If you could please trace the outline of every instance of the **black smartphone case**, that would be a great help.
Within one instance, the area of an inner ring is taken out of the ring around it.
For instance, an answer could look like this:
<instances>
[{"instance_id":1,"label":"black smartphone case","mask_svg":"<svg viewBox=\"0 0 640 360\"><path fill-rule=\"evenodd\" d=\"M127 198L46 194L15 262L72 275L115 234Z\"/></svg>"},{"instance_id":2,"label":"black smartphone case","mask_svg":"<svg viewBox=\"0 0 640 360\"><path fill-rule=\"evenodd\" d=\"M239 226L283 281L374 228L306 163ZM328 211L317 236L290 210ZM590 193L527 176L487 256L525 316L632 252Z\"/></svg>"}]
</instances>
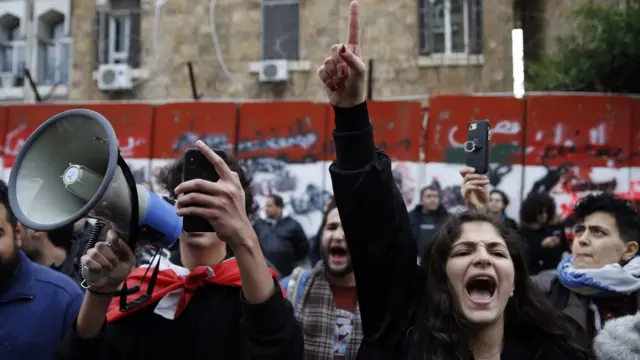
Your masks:
<instances>
[{"instance_id":1,"label":"black smartphone case","mask_svg":"<svg viewBox=\"0 0 640 360\"><path fill-rule=\"evenodd\" d=\"M195 179L201 179L213 182L219 181L219 176L215 168L199 150L194 148L190 148L185 152L183 170L183 182ZM215 230L211 224L205 219L195 216L183 216L183 230L186 232L215 232ZM221 157L226 160L226 153L222 150L213 150Z\"/></svg>"},{"instance_id":2,"label":"black smartphone case","mask_svg":"<svg viewBox=\"0 0 640 360\"><path fill-rule=\"evenodd\" d=\"M470 123L468 129L468 135L467 140L463 146L467 156L467 166L475 168L477 174L485 174L489 172L490 138L490 124L488 120L478 120Z\"/></svg>"}]
</instances>

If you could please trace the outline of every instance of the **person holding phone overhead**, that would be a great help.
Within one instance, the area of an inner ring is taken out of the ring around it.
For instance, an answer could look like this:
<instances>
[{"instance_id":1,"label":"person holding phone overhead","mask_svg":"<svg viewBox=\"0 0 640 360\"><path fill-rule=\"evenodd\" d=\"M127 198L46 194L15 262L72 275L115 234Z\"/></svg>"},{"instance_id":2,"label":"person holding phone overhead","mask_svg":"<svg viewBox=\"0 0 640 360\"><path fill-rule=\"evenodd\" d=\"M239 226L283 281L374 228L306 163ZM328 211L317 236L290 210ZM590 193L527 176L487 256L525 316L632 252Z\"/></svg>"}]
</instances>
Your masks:
<instances>
[{"instance_id":1,"label":"person holding phone overhead","mask_svg":"<svg viewBox=\"0 0 640 360\"><path fill-rule=\"evenodd\" d=\"M357 358L361 360L394 359L475 359L562 360L585 359L587 351L576 345L568 327L529 279L517 236L490 216L468 212L454 216L446 222L427 247L421 268L416 265L416 248L405 204L392 176L390 159L375 146L365 98L366 67L362 59L359 34L359 3L353 0L350 5L347 44L336 44L317 72L335 112L335 130L336 160L330 167L334 193L354 268L364 336Z\"/></svg>"},{"instance_id":2,"label":"person holding phone overhead","mask_svg":"<svg viewBox=\"0 0 640 360\"><path fill-rule=\"evenodd\" d=\"M217 181L204 180L203 176L182 182L184 159L172 164L168 184L176 186L173 194L177 194L177 212L179 216L204 219L215 232L191 233L183 232L179 242L182 267L171 263L165 257L159 257L157 270L142 266L133 270L134 256L125 243L113 232L109 232L107 242L99 242L82 257L82 264L92 270L103 274L103 280L91 285L87 291L79 314L71 330L59 346L57 359L126 359L131 360L154 359L203 359L300 360L303 355L303 338L290 304L265 260L248 217L253 205L250 190L250 182L235 159L220 156L199 140L196 144L211 170L215 169ZM129 311L121 311L118 296L114 297L114 293L125 279L129 288L142 283L141 289L128 300L137 299L150 286L152 273L157 274L154 290L149 299ZM227 245L231 248L236 258L227 258Z\"/></svg>"}]
</instances>

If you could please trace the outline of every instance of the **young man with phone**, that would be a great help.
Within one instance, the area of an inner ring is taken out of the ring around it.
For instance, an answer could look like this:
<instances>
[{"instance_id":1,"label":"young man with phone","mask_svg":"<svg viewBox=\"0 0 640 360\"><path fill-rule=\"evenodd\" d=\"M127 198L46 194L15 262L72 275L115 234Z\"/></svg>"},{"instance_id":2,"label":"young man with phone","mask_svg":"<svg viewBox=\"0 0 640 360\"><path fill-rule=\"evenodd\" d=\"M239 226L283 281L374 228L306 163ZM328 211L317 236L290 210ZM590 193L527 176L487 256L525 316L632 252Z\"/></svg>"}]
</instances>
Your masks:
<instances>
[{"instance_id":1,"label":"young man with phone","mask_svg":"<svg viewBox=\"0 0 640 360\"><path fill-rule=\"evenodd\" d=\"M240 166L229 158L223 159L199 140L196 145L219 175L217 182L195 179L181 183L184 160L173 165L166 182L177 195L178 215L199 217L207 220L215 229L216 233L183 233L180 239L180 258L184 269L161 258L157 285L158 291L142 306L127 312L121 311L113 294L126 277L128 287L138 284L140 279L147 279L142 289L146 288L151 271L145 276L144 268L132 269L134 265L133 255L127 245L112 232L108 233L108 241L99 243L81 259L90 270L104 273L103 279L88 290L77 320L59 350L59 358L72 359L198 359L208 357L220 359L301 359L303 355L303 338L290 304L286 299L268 267L248 218L252 203L249 190L249 182ZM228 244L236 258L226 259Z\"/></svg>"}]
</instances>

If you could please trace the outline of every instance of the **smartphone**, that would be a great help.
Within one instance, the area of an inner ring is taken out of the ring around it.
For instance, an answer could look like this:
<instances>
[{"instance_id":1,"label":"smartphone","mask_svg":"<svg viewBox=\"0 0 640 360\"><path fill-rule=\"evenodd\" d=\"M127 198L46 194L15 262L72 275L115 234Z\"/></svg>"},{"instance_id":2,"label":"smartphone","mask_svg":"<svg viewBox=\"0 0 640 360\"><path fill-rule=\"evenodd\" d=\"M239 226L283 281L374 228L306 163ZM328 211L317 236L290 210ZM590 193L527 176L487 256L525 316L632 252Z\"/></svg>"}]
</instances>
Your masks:
<instances>
[{"instance_id":1,"label":"smartphone","mask_svg":"<svg viewBox=\"0 0 640 360\"><path fill-rule=\"evenodd\" d=\"M219 181L219 176L215 168L203 154L197 148L191 148L186 150L184 157L183 174L182 178L183 182L195 179L201 179L213 182ZM183 216L183 230L186 232L215 232L214 228L206 219L195 216ZM228 155L223 150L215 149L213 150L221 157L226 160Z\"/></svg>"},{"instance_id":2,"label":"smartphone","mask_svg":"<svg viewBox=\"0 0 640 360\"><path fill-rule=\"evenodd\" d=\"M489 155L490 146L489 142L490 138L490 124L488 120L478 120L470 123L468 127L468 135L467 140L464 144L464 149L466 153L467 157L466 165L475 168L476 173L481 174L486 174L489 170Z\"/></svg>"}]
</instances>

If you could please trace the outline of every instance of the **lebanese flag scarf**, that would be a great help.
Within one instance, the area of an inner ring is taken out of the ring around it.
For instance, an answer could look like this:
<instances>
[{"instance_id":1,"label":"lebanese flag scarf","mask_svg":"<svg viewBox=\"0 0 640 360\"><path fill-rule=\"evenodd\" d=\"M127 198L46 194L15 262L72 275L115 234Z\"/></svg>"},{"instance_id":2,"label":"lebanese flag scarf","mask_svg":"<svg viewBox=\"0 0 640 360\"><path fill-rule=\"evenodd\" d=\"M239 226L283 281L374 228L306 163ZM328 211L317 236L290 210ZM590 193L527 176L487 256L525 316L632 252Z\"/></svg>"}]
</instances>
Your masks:
<instances>
[{"instance_id":1,"label":"lebanese flag scarf","mask_svg":"<svg viewBox=\"0 0 640 360\"><path fill-rule=\"evenodd\" d=\"M106 314L107 322L110 323L158 302L153 312L170 320L177 318L186 307L197 289L206 283L235 287L243 287L236 258L230 258L212 267L202 266L190 270L172 263L162 256L158 262L154 261L151 263L159 266L157 278L151 297L148 301L126 312L120 310L120 297L116 296L112 299ZM127 286L140 285L140 289L135 293L127 297L127 302L133 301L141 295L147 292L148 284L155 266L149 265L144 265L133 270L126 279ZM273 269L269 269L273 277L278 277Z\"/></svg>"}]
</instances>

